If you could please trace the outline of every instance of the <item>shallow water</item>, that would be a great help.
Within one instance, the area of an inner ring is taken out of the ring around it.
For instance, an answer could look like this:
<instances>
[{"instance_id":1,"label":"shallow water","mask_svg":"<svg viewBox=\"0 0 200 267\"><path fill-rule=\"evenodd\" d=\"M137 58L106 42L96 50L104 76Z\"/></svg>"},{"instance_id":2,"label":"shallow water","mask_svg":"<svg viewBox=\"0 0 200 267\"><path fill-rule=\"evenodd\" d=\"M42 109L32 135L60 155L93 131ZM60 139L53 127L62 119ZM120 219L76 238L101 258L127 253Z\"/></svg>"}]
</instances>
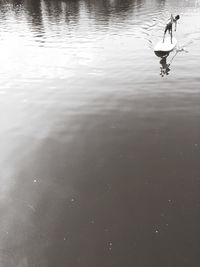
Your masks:
<instances>
[{"instance_id":1,"label":"shallow water","mask_svg":"<svg viewBox=\"0 0 200 267\"><path fill-rule=\"evenodd\" d=\"M0 149L0 267L95 267L128 266L145 267L195 267L200 265L200 167L199 163L200 153L200 78L199 74L200 32L200 1L194 0L161 1L157 0L101 0L97 1L89 0L60 1L52 0L0 0ZM181 15L175 35L178 40L178 51L172 52L166 60L170 65L169 75L160 76L160 58L154 54L153 47L162 36L164 27L171 13Z\"/></svg>"}]
</instances>

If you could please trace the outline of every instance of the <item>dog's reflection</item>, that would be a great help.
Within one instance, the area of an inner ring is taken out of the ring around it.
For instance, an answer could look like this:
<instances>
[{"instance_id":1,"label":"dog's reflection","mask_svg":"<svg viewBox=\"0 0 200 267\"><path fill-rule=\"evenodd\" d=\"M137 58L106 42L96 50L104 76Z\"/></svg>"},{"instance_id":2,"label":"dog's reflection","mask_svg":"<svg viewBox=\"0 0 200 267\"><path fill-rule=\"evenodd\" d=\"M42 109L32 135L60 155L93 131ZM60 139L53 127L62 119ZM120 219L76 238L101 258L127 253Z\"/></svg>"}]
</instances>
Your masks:
<instances>
[{"instance_id":1,"label":"dog's reflection","mask_svg":"<svg viewBox=\"0 0 200 267\"><path fill-rule=\"evenodd\" d=\"M160 74L163 78L165 75L169 75L170 70L169 66L170 68L170 64L168 62L167 64L167 59L170 53L171 52L163 52L159 51L161 52L155 52L156 56L160 57L161 58L160 63L161 64L160 69Z\"/></svg>"},{"instance_id":2,"label":"dog's reflection","mask_svg":"<svg viewBox=\"0 0 200 267\"><path fill-rule=\"evenodd\" d=\"M154 51L155 54L160 58L161 58L160 61L161 66L160 67L160 73L161 77L164 77L165 75L169 75L169 73L171 69L170 67L174 59L177 55L179 52L183 52L188 53L188 49L187 51L184 47L180 47L170 52ZM174 55L173 56L170 60L168 64L167 62L168 56L169 56L171 52L172 52L175 51Z\"/></svg>"},{"instance_id":3,"label":"dog's reflection","mask_svg":"<svg viewBox=\"0 0 200 267\"><path fill-rule=\"evenodd\" d=\"M160 74L163 78L165 75L169 75L170 70L169 66L170 68L170 64L167 63L167 58L169 54L166 54L168 55L162 57L160 61L161 66L160 69Z\"/></svg>"}]
</instances>

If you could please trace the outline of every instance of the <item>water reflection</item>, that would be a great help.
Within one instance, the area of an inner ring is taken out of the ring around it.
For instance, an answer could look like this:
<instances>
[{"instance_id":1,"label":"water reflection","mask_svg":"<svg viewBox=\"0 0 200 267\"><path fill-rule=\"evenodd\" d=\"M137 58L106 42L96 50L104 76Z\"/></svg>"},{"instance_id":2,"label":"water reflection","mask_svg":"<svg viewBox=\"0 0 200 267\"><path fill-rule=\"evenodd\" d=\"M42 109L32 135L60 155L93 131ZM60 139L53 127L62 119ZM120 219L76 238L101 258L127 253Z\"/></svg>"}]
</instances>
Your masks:
<instances>
[{"instance_id":1,"label":"water reflection","mask_svg":"<svg viewBox=\"0 0 200 267\"><path fill-rule=\"evenodd\" d=\"M98 1L98 3L92 0L86 0L85 3L87 8L91 14L94 12L95 16L99 17L103 16L108 17L112 16L112 17L116 15L117 16L122 16L122 18L127 16L127 15L132 13L134 10L135 9L139 9L142 5L143 1L141 0L135 0L137 1L129 0L125 1L121 0L115 1L117 0L112 0L108 1L102 0Z\"/></svg>"},{"instance_id":2,"label":"water reflection","mask_svg":"<svg viewBox=\"0 0 200 267\"><path fill-rule=\"evenodd\" d=\"M160 73L161 77L167 76L171 70L171 68L170 67L173 62L178 54L182 52L188 53L188 50L185 49L185 47L180 47L171 52L167 52L155 51L156 56L161 58L159 62L161 66L160 69ZM174 55L170 58L172 59L168 58L170 55L170 54Z\"/></svg>"},{"instance_id":3,"label":"water reflection","mask_svg":"<svg viewBox=\"0 0 200 267\"><path fill-rule=\"evenodd\" d=\"M15 11L17 11L17 8L21 6L24 2L24 0L14 0L16 1L12 1L13 6ZM7 1L8 4L10 1ZM4 1L3 0L3 2L4 2Z\"/></svg>"},{"instance_id":4,"label":"water reflection","mask_svg":"<svg viewBox=\"0 0 200 267\"><path fill-rule=\"evenodd\" d=\"M160 74L163 78L165 75L169 75L170 67L169 69L170 64L167 63L167 58L169 54L166 54L168 55L162 57L160 61L161 66L160 70Z\"/></svg>"},{"instance_id":5,"label":"water reflection","mask_svg":"<svg viewBox=\"0 0 200 267\"><path fill-rule=\"evenodd\" d=\"M165 75L169 75L169 73L171 69L169 68L171 63L172 63L173 59L172 60L170 63L167 63L167 58L169 57L170 53L171 52L155 51L154 50L155 55L160 58L161 58L159 62L161 66L160 69L160 73L161 77L164 77ZM173 58L176 56L177 52L176 52L175 56ZM171 53L173 53L172 51Z\"/></svg>"},{"instance_id":6,"label":"water reflection","mask_svg":"<svg viewBox=\"0 0 200 267\"><path fill-rule=\"evenodd\" d=\"M43 8L45 11L46 16L54 23L55 23L64 18L66 22L70 22L71 20L76 21L78 20L80 13L80 1L78 0L72 1L74 0L65 1L47 0L43 0L42 3Z\"/></svg>"},{"instance_id":7,"label":"water reflection","mask_svg":"<svg viewBox=\"0 0 200 267\"><path fill-rule=\"evenodd\" d=\"M92 17L105 20L111 17L116 16L121 17L121 19L125 18L133 13L133 11L141 8L143 4L143 0L128 0L124 1L122 0L118 1L112 0L109 1L101 0L97 2L92 0L87 0L83 1L77 0L63 0L65 1L57 0L32 0L28 1L22 0L10 0L5 2L8 4L11 3L13 4L13 10L18 13L22 5L28 15L32 17L32 21L33 25L38 26L42 25L42 21L44 17L49 19L53 22L57 22L64 17L67 23L70 19L77 20L80 15L80 8L86 8L88 14ZM0 5L5 5L5 3L1 1Z\"/></svg>"}]
</instances>

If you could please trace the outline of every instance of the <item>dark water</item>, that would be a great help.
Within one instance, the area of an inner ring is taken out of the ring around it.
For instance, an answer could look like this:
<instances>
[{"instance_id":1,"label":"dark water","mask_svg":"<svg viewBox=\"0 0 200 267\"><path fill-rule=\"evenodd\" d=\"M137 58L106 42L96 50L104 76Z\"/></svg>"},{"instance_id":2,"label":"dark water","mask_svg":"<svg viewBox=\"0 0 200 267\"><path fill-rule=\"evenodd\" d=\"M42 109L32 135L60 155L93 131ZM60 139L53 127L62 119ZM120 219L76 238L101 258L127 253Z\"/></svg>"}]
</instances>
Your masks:
<instances>
[{"instance_id":1,"label":"dark water","mask_svg":"<svg viewBox=\"0 0 200 267\"><path fill-rule=\"evenodd\" d=\"M200 50L200 1L196 0L145 0L76 0L72 1L46 0L0 0L0 7L0 168L0 267L170 267L200 267L200 78L199 74L200 64L199 58ZM160 59L153 53L153 46L162 36L165 24L171 13L181 15L176 34L179 52L173 51L166 60L171 63L169 75L160 76Z\"/></svg>"}]
</instances>

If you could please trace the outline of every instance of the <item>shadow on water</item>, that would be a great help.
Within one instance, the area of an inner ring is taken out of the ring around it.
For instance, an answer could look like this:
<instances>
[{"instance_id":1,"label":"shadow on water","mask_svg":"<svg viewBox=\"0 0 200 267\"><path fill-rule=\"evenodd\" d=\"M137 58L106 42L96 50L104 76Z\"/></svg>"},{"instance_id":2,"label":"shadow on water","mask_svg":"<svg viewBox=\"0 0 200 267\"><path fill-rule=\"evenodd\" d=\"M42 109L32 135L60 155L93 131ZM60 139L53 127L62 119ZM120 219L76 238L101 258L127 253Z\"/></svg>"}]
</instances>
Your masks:
<instances>
[{"instance_id":1,"label":"shadow on water","mask_svg":"<svg viewBox=\"0 0 200 267\"><path fill-rule=\"evenodd\" d=\"M193 229L189 224L180 222L180 216L183 221L190 221L187 210L192 206L192 199L188 199L186 186L190 186L191 191L195 189L194 194L198 199L199 193L199 188L189 182L187 177L195 177L198 173L199 149L195 153L190 145L190 138L195 137L198 127L195 120L190 122L190 127L185 123L187 120L181 110L174 118L174 112L162 114L163 108L145 109L151 103L132 99L121 104L125 105L137 106L134 113L131 109L123 114L118 110L106 113L105 116L89 117L80 116L77 124L82 126L81 131L73 132L73 138L70 142L66 142L67 130L55 138L49 137L42 141L31 151L32 138L23 145L25 152L28 146L29 155L25 154L16 164L19 170L12 174L18 182L11 193L11 197L5 205L3 216L3 224L8 234L4 234L4 256L3 267L26 267L33 266L44 267L67 266L73 267L80 266L95 266L99 267L120 266L131 266L130 263L136 266L174 266L181 266L182 256L186 252L187 246L179 247L180 257L176 257L177 247L187 236L187 232L196 237L196 230L199 225L199 218L195 219ZM188 253L192 260L193 251L199 240L188 245L193 247ZM164 105L165 111L169 103L161 100L160 106ZM189 138L179 137L181 132L186 132ZM169 265L162 265L166 258L170 258ZM186 170L181 168L175 169L182 164L186 164ZM184 157L180 159L179 148ZM174 237L179 241L173 243ZM170 120L171 128L167 127ZM65 123L64 117L61 123ZM176 180L178 185L174 186ZM114 123L113 127L109 126Z\"/></svg>"}]
</instances>

